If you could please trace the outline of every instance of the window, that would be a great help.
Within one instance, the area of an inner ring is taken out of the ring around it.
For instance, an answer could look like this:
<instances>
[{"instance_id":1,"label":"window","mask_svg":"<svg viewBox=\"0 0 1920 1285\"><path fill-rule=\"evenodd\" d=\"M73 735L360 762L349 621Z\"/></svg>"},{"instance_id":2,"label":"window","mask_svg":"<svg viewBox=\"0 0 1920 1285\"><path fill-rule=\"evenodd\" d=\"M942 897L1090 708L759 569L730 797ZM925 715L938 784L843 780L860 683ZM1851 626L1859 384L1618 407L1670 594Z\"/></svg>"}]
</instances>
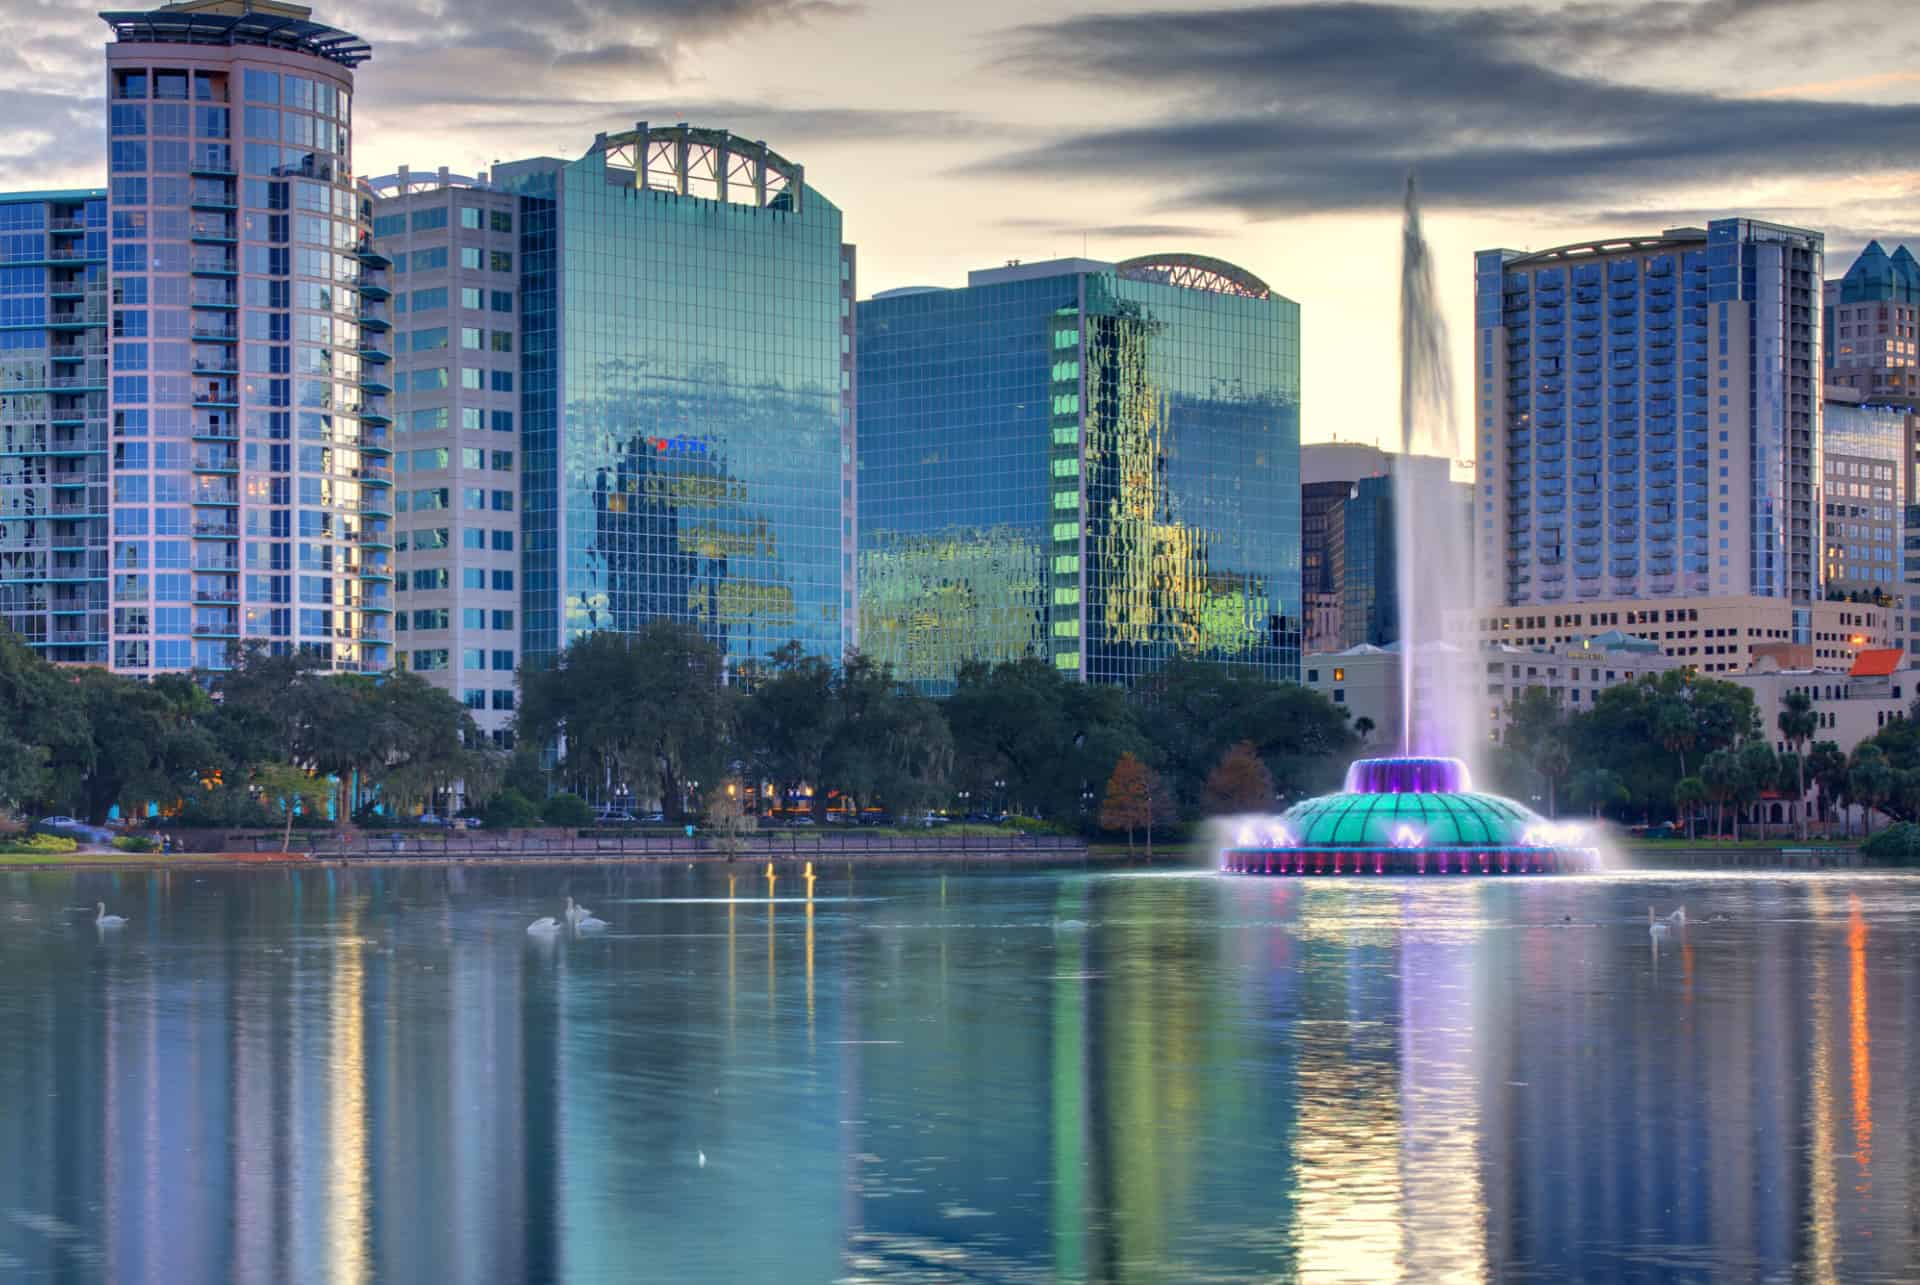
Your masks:
<instances>
[{"instance_id":1,"label":"window","mask_svg":"<svg viewBox=\"0 0 1920 1285\"><path fill-rule=\"evenodd\" d=\"M514 532L510 530L494 530L491 534L491 545L494 550L511 552L514 547Z\"/></svg>"},{"instance_id":2,"label":"window","mask_svg":"<svg viewBox=\"0 0 1920 1285\"><path fill-rule=\"evenodd\" d=\"M495 489L491 493L491 506L494 511L501 512L511 512L514 508L514 495L512 491Z\"/></svg>"},{"instance_id":3,"label":"window","mask_svg":"<svg viewBox=\"0 0 1920 1285\"><path fill-rule=\"evenodd\" d=\"M416 313L422 311L445 309L448 305L448 292L445 287L412 291L410 309Z\"/></svg>"},{"instance_id":4,"label":"window","mask_svg":"<svg viewBox=\"0 0 1920 1285\"><path fill-rule=\"evenodd\" d=\"M504 569L496 569L491 572L491 587L497 591L512 591L514 587L514 571Z\"/></svg>"},{"instance_id":5,"label":"window","mask_svg":"<svg viewBox=\"0 0 1920 1285\"><path fill-rule=\"evenodd\" d=\"M410 270L415 272L444 269L448 266L448 249L442 246L414 251L411 257Z\"/></svg>"},{"instance_id":6,"label":"window","mask_svg":"<svg viewBox=\"0 0 1920 1285\"><path fill-rule=\"evenodd\" d=\"M482 211L475 207L462 206L459 212L461 228L479 230L482 226Z\"/></svg>"},{"instance_id":7,"label":"window","mask_svg":"<svg viewBox=\"0 0 1920 1285\"><path fill-rule=\"evenodd\" d=\"M494 392L512 392L514 388L514 376L511 370L496 370L491 372L491 387Z\"/></svg>"},{"instance_id":8,"label":"window","mask_svg":"<svg viewBox=\"0 0 1920 1285\"><path fill-rule=\"evenodd\" d=\"M492 668L497 671L511 672L514 667L514 655L511 649L492 651Z\"/></svg>"},{"instance_id":9,"label":"window","mask_svg":"<svg viewBox=\"0 0 1920 1285\"><path fill-rule=\"evenodd\" d=\"M437 229L446 227L448 222L446 209L442 207L414 210L411 216L411 229L416 232Z\"/></svg>"},{"instance_id":10,"label":"window","mask_svg":"<svg viewBox=\"0 0 1920 1285\"><path fill-rule=\"evenodd\" d=\"M448 348L449 332L447 326L415 330L410 333L409 349L416 353Z\"/></svg>"},{"instance_id":11,"label":"window","mask_svg":"<svg viewBox=\"0 0 1920 1285\"><path fill-rule=\"evenodd\" d=\"M444 430L448 425L448 410L444 407L412 411L410 423L412 431L427 431Z\"/></svg>"},{"instance_id":12,"label":"window","mask_svg":"<svg viewBox=\"0 0 1920 1285\"><path fill-rule=\"evenodd\" d=\"M514 691L510 689L495 689L492 693L492 708L501 711L511 711L514 707Z\"/></svg>"},{"instance_id":13,"label":"window","mask_svg":"<svg viewBox=\"0 0 1920 1285\"><path fill-rule=\"evenodd\" d=\"M418 370L412 374L412 388L416 391L428 391L446 388L448 381L448 368L441 367Z\"/></svg>"},{"instance_id":14,"label":"window","mask_svg":"<svg viewBox=\"0 0 1920 1285\"><path fill-rule=\"evenodd\" d=\"M461 388L472 390L483 390L485 372L479 368L471 367L462 367L461 372Z\"/></svg>"},{"instance_id":15,"label":"window","mask_svg":"<svg viewBox=\"0 0 1920 1285\"><path fill-rule=\"evenodd\" d=\"M513 309L513 293L509 291L493 290L490 294L490 306L493 311L510 313Z\"/></svg>"},{"instance_id":16,"label":"window","mask_svg":"<svg viewBox=\"0 0 1920 1285\"><path fill-rule=\"evenodd\" d=\"M422 649L413 651L411 655L413 669L420 672L443 671L449 667L449 651L445 649Z\"/></svg>"},{"instance_id":17,"label":"window","mask_svg":"<svg viewBox=\"0 0 1920 1285\"><path fill-rule=\"evenodd\" d=\"M449 613L447 608L416 609L412 614L412 629L419 630L447 629L449 622Z\"/></svg>"},{"instance_id":18,"label":"window","mask_svg":"<svg viewBox=\"0 0 1920 1285\"><path fill-rule=\"evenodd\" d=\"M461 268L467 270L480 270L483 265L483 251L478 247L461 247L459 263Z\"/></svg>"},{"instance_id":19,"label":"window","mask_svg":"<svg viewBox=\"0 0 1920 1285\"><path fill-rule=\"evenodd\" d=\"M462 349L477 350L483 348L484 344L483 330L476 327L461 327L461 345Z\"/></svg>"},{"instance_id":20,"label":"window","mask_svg":"<svg viewBox=\"0 0 1920 1285\"><path fill-rule=\"evenodd\" d=\"M513 258L512 253L507 251L494 250L489 252L488 258L490 271L499 272L511 272L513 268Z\"/></svg>"},{"instance_id":21,"label":"window","mask_svg":"<svg viewBox=\"0 0 1920 1285\"><path fill-rule=\"evenodd\" d=\"M460 412L461 418L461 429L466 430L481 430L485 429L484 418L484 411L477 407L463 407Z\"/></svg>"},{"instance_id":22,"label":"window","mask_svg":"<svg viewBox=\"0 0 1920 1285\"><path fill-rule=\"evenodd\" d=\"M486 532L483 528L466 527L462 528L462 547L479 550L486 548Z\"/></svg>"},{"instance_id":23,"label":"window","mask_svg":"<svg viewBox=\"0 0 1920 1285\"><path fill-rule=\"evenodd\" d=\"M499 631L510 631L514 629L514 612L510 610L494 610L491 614L491 624L493 629Z\"/></svg>"},{"instance_id":24,"label":"window","mask_svg":"<svg viewBox=\"0 0 1920 1285\"><path fill-rule=\"evenodd\" d=\"M467 648L462 650L462 668L468 670L485 670L487 658L486 650L481 648Z\"/></svg>"},{"instance_id":25,"label":"window","mask_svg":"<svg viewBox=\"0 0 1920 1285\"><path fill-rule=\"evenodd\" d=\"M466 590L484 590L486 586L486 577L484 568L462 568L462 588Z\"/></svg>"},{"instance_id":26,"label":"window","mask_svg":"<svg viewBox=\"0 0 1920 1285\"><path fill-rule=\"evenodd\" d=\"M462 287L460 291L460 304L462 308L479 310L483 305L484 292L480 288L474 287Z\"/></svg>"},{"instance_id":27,"label":"window","mask_svg":"<svg viewBox=\"0 0 1920 1285\"><path fill-rule=\"evenodd\" d=\"M489 336L489 344L491 351L505 353L513 352L513 335L510 331L493 330Z\"/></svg>"},{"instance_id":28,"label":"window","mask_svg":"<svg viewBox=\"0 0 1920 1285\"><path fill-rule=\"evenodd\" d=\"M486 451L476 448L461 448L461 462L463 468L472 469L480 469L485 467Z\"/></svg>"},{"instance_id":29,"label":"window","mask_svg":"<svg viewBox=\"0 0 1920 1285\"><path fill-rule=\"evenodd\" d=\"M513 217L511 211L499 210L489 211L489 226L491 231L511 233L513 229Z\"/></svg>"},{"instance_id":30,"label":"window","mask_svg":"<svg viewBox=\"0 0 1920 1285\"><path fill-rule=\"evenodd\" d=\"M492 431L509 432L514 432L513 412L508 410L492 410L490 414L491 427Z\"/></svg>"},{"instance_id":31,"label":"window","mask_svg":"<svg viewBox=\"0 0 1920 1285\"><path fill-rule=\"evenodd\" d=\"M500 471L511 471L513 467L513 453L509 451L495 450L491 452L491 468Z\"/></svg>"},{"instance_id":32,"label":"window","mask_svg":"<svg viewBox=\"0 0 1920 1285\"><path fill-rule=\"evenodd\" d=\"M463 689L462 696L463 703L468 709L481 710L485 708L486 700L486 689Z\"/></svg>"},{"instance_id":33,"label":"window","mask_svg":"<svg viewBox=\"0 0 1920 1285\"><path fill-rule=\"evenodd\" d=\"M418 569L413 572L412 587L413 591L430 591L449 589L449 573L445 567Z\"/></svg>"}]
</instances>

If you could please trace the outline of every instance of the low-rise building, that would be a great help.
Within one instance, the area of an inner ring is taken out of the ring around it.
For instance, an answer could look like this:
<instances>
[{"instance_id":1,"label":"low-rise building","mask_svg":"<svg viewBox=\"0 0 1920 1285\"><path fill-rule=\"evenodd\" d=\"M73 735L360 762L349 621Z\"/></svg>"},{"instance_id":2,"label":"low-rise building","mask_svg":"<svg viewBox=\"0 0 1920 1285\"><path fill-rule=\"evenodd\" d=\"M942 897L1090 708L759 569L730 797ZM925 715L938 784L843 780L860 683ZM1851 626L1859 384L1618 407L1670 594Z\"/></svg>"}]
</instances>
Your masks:
<instances>
[{"instance_id":1,"label":"low-rise building","mask_svg":"<svg viewBox=\"0 0 1920 1285\"><path fill-rule=\"evenodd\" d=\"M1346 711L1368 748L1391 748L1399 744L1402 736L1401 659L1398 649L1362 644L1340 651L1309 654L1303 662L1304 684Z\"/></svg>"},{"instance_id":2,"label":"low-rise building","mask_svg":"<svg viewBox=\"0 0 1920 1285\"><path fill-rule=\"evenodd\" d=\"M1848 753L1891 721L1908 713L1913 702L1915 671L1904 668L1908 654L1895 648L1864 650L1849 667L1792 667L1792 655L1762 654L1751 670L1728 679L1754 693L1763 734L1778 753L1792 749L1780 734L1779 715L1788 694L1803 690L1811 699L1820 725L1813 740L1834 742Z\"/></svg>"},{"instance_id":3,"label":"low-rise building","mask_svg":"<svg viewBox=\"0 0 1920 1285\"><path fill-rule=\"evenodd\" d=\"M1705 674L1721 677L1745 672L1753 665L1756 646L1780 641L1808 646L1813 665L1847 669L1862 650L1893 646L1892 608L1870 603L1817 601L1806 605L1757 596L1713 597L1702 596L1655 601L1626 600L1484 608L1447 613L1447 637L1459 645L1553 647L1610 630L1621 630L1654 642L1663 653Z\"/></svg>"}]
</instances>

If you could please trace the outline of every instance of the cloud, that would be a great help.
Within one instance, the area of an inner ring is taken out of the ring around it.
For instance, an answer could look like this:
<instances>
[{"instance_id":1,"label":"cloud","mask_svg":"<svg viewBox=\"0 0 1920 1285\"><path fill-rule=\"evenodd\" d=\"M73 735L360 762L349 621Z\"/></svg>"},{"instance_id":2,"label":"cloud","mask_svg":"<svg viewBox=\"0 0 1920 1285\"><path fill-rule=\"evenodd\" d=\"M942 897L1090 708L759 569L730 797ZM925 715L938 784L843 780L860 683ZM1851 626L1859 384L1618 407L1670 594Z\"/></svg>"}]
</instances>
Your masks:
<instances>
[{"instance_id":1,"label":"cloud","mask_svg":"<svg viewBox=\"0 0 1920 1285\"><path fill-rule=\"evenodd\" d=\"M1706 0L1700 3L1578 3L1555 9L1510 6L1437 9L1402 3L1292 1L1249 8L1093 14L1005 32L999 63L1006 70L1160 90L1161 118L1068 135L982 163L977 171L1067 178L1118 173L1153 185L1161 209L1197 204L1263 217L1297 212L1384 209L1396 202L1406 173L1417 170L1429 203L1455 207L1583 208L1704 182L1788 178L1829 173L1878 174L1920 168L1920 103L1875 104L1662 88L1613 78L1621 68L1638 69L1635 49L1727 49L1737 35L1752 43L1792 30L1799 0Z\"/></svg>"},{"instance_id":2,"label":"cloud","mask_svg":"<svg viewBox=\"0 0 1920 1285\"><path fill-rule=\"evenodd\" d=\"M1176 240L1211 239L1227 235L1222 230L1193 224L1148 222L1108 224L1079 224L1064 220L1018 217L998 219L998 225L1010 229L1058 235L1075 235L1119 239L1153 239Z\"/></svg>"}]
</instances>

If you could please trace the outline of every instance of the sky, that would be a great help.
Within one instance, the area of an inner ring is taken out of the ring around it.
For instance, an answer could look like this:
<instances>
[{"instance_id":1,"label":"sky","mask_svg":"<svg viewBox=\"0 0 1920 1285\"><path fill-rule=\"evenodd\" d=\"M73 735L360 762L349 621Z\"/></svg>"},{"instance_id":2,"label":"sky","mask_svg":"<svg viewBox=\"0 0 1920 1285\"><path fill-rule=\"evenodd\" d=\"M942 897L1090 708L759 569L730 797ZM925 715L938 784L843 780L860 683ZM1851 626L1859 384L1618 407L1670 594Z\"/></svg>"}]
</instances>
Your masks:
<instances>
[{"instance_id":1,"label":"sky","mask_svg":"<svg viewBox=\"0 0 1920 1285\"><path fill-rule=\"evenodd\" d=\"M760 139L806 168L809 183L844 211L846 238L859 246L861 296L903 285L963 285L967 269L1083 253L1103 260L1180 249L1238 262L1302 306L1303 438L1396 442L1400 198L1409 172L1419 181L1458 369L1467 369L1473 251L1493 247L1536 249L1744 213L1825 230L1831 277L1873 236L1892 244L1920 234L1920 33L1906 0L1304 0L1245 5L1004 0L344 0L315 5L315 17L371 40L375 57L358 72L355 167L369 175L446 166L466 174L518 156L582 154L597 131L684 120ZM89 6L65 0L0 0L0 188L102 184L101 45L108 31Z\"/></svg>"}]
</instances>

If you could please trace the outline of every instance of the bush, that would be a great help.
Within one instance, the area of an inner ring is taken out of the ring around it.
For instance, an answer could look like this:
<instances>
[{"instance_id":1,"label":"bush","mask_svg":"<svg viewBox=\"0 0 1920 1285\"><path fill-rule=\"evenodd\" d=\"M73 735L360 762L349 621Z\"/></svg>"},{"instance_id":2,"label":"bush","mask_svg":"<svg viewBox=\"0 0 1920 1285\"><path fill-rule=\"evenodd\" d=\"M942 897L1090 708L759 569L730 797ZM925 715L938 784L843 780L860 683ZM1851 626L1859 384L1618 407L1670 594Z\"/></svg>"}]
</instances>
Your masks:
<instances>
[{"instance_id":1,"label":"bush","mask_svg":"<svg viewBox=\"0 0 1920 1285\"><path fill-rule=\"evenodd\" d=\"M13 836L0 840L0 855L61 855L73 853L79 848L76 840L60 836L45 834L32 834L23 836Z\"/></svg>"},{"instance_id":2,"label":"bush","mask_svg":"<svg viewBox=\"0 0 1920 1285\"><path fill-rule=\"evenodd\" d=\"M552 826L574 828L591 825L594 820L594 810L579 796L562 792L549 798L541 808L540 815L545 822Z\"/></svg>"},{"instance_id":3,"label":"bush","mask_svg":"<svg viewBox=\"0 0 1920 1285\"><path fill-rule=\"evenodd\" d=\"M482 814L484 827L490 830L525 828L532 826L539 820L539 809L518 789L508 787L489 800Z\"/></svg>"},{"instance_id":4,"label":"bush","mask_svg":"<svg viewBox=\"0 0 1920 1285\"><path fill-rule=\"evenodd\" d=\"M159 845L153 837L142 835L122 835L114 838L110 845L117 850L130 853L149 853L155 851Z\"/></svg>"},{"instance_id":5,"label":"bush","mask_svg":"<svg viewBox=\"0 0 1920 1285\"><path fill-rule=\"evenodd\" d=\"M1882 864L1906 866L1920 865L1920 825L1908 822L1898 822L1870 837L1862 845L1862 852L1871 861Z\"/></svg>"}]
</instances>

